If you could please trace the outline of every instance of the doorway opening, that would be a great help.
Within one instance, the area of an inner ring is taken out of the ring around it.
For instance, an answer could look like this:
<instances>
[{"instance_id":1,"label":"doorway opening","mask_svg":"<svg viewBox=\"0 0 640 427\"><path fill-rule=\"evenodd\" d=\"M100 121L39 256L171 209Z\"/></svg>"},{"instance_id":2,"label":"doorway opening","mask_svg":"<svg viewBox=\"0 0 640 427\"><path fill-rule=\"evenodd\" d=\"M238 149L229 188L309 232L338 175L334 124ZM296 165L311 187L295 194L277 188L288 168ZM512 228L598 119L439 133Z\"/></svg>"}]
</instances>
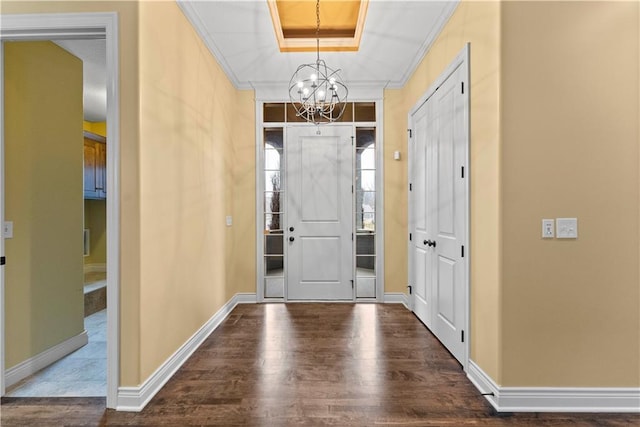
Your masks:
<instances>
[{"instance_id":1,"label":"doorway opening","mask_svg":"<svg viewBox=\"0 0 640 427\"><path fill-rule=\"evenodd\" d=\"M106 132L109 136L109 143L104 148L106 164L102 176L105 188L109 188L109 198L105 200L106 210L106 276L105 280L107 308L102 314L107 325L106 331L101 334L106 344L106 385L103 389L107 399L107 407L116 408L119 373L118 319L119 299L119 187L118 183L119 157L119 128L117 18L117 13L82 13L70 14L3 15L0 36L2 43L0 54L0 97L3 103L8 89L5 85L5 52L6 43L29 41L60 41L74 39L103 40L105 44L106 92ZM10 362L15 366L7 366L7 340L15 338L12 331L8 331L5 319L8 306L5 278L6 268L13 262L9 257L0 274L0 308L2 312L0 319L0 394L5 396L8 375L17 373L25 377L63 356L72 347L82 347L82 339L87 340L87 334L83 331L70 339L64 340L15 364L15 359ZM83 256L91 246L90 233L83 233L83 172L82 150L75 154L80 161L79 174L80 195L73 193L73 197L80 199L80 209L77 237L67 239L80 248L80 278L78 288L71 290L69 294L82 301L82 307L75 309L84 320ZM6 207L4 197L8 179L5 152L8 143L6 134L8 122L4 114L0 119L0 186L3 196L0 200L0 222L4 224ZM42 249L45 253L54 258L64 251L57 251L56 245ZM45 202L52 206L56 204L55 191L43 195ZM44 221L38 232L55 229L55 223L49 224ZM6 234L2 235L0 250L4 258ZM28 266L25 270L30 274L40 274L37 268ZM55 269L48 273L52 277L57 275ZM55 295L55 289L46 289L51 295ZM14 229L15 237L23 230ZM24 114L16 115L32 121ZM49 160L54 164L55 152ZM37 310L28 310L36 317ZM7 105L3 105L3 112L7 113ZM61 246L66 241L58 239Z\"/></svg>"}]
</instances>

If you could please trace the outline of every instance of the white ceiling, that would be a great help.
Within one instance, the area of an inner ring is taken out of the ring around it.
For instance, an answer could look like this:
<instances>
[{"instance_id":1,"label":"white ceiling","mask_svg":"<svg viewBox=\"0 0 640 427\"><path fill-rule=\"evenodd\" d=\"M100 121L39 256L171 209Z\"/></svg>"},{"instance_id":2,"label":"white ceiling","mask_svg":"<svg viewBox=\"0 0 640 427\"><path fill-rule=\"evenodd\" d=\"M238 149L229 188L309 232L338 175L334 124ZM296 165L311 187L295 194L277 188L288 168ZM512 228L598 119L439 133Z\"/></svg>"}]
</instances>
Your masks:
<instances>
[{"instance_id":1,"label":"white ceiling","mask_svg":"<svg viewBox=\"0 0 640 427\"><path fill-rule=\"evenodd\" d=\"M393 0L370 0L359 52L321 52L321 57L330 67L341 69L342 79L348 84L365 85L378 88L403 86L458 4L457 0L440 1L422 0L405 1ZM286 85L299 64L315 61L315 53L280 52L266 0L214 0L210 1L178 0L180 6L236 87L243 89Z\"/></svg>"},{"instance_id":2,"label":"white ceiling","mask_svg":"<svg viewBox=\"0 0 640 427\"><path fill-rule=\"evenodd\" d=\"M55 43L83 61L84 109L84 119L88 121L97 122L106 121L106 42L104 39L92 40L54 40Z\"/></svg>"},{"instance_id":3,"label":"white ceiling","mask_svg":"<svg viewBox=\"0 0 640 427\"><path fill-rule=\"evenodd\" d=\"M370 0L359 52L322 52L321 57L333 68L341 69L341 76L347 85L376 88L399 87L404 85L457 6L458 0L433 1L429 0ZM240 89L285 87L298 65L315 61L315 53L280 52L278 46L266 0L177 0L180 7L216 58L233 84ZM106 121L106 45L104 40L55 40L57 44L84 61L84 113L86 121Z\"/></svg>"}]
</instances>

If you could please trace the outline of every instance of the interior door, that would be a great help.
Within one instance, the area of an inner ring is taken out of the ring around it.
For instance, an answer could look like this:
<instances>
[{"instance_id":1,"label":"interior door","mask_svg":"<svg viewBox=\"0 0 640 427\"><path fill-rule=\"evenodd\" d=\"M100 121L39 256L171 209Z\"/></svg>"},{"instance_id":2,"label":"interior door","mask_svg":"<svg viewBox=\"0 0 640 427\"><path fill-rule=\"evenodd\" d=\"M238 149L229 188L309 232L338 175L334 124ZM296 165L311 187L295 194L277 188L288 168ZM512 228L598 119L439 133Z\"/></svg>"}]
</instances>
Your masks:
<instances>
[{"instance_id":1,"label":"interior door","mask_svg":"<svg viewBox=\"0 0 640 427\"><path fill-rule=\"evenodd\" d=\"M464 342L463 331L466 321L465 272L463 256L463 246L466 230L464 213L466 209L466 192L462 170L466 157L466 141L464 133L464 98L461 92L462 67L458 67L443 83L433 97L434 119L436 138L430 139L430 151L433 167L429 174L434 186L428 194L428 204L434 214L432 224L433 233L431 238L433 242L430 248L432 253L433 267L431 274L433 303L433 332L455 357L462 361L464 354Z\"/></svg>"},{"instance_id":2,"label":"interior door","mask_svg":"<svg viewBox=\"0 0 640 427\"><path fill-rule=\"evenodd\" d=\"M429 136L428 120L430 116L431 103L425 102L412 117L413 124L411 150L411 170L412 174L411 185L412 206L411 243L410 247L412 260L413 308L414 312L427 327L431 327L431 318L429 314L431 303L431 290L428 286L427 274L431 272L429 248L427 244L430 235L427 205L427 176L428 160L427 151Z\"/></svg>"},{"instance_id":3,"label":"interior door","mask_svg":"<svg viewBox=\"0 0 640 427\"><path fill-rule=\"evenodd\" d=\"M286 242L287 246L287 300L354 300L353 279L352 202L352 173L353 169L352 126L331 125L322 127L300 126L287 127L286 161L288 193L287 198Z\"/></svg>"},{"instance_id":4,"label":"interior door","mask_svg":"<svg viewBox=\"0 0 640 427\"><path fill-rule=\"evenodd\" d=\"M412 233L411 247L411 276L413 287L413 310L418 317L438 338L457 359L463 362L465 357L464 330L466 323L466 270L463 245L466 240L466 230L467 191L462 168L465 164L467 147L465 117L465 98L461 86L464 76L464 69L459 65L423 104L418 107L410 119L412 127L410 193L412 204L410 233Z\"/></svg>"}]
</instances>

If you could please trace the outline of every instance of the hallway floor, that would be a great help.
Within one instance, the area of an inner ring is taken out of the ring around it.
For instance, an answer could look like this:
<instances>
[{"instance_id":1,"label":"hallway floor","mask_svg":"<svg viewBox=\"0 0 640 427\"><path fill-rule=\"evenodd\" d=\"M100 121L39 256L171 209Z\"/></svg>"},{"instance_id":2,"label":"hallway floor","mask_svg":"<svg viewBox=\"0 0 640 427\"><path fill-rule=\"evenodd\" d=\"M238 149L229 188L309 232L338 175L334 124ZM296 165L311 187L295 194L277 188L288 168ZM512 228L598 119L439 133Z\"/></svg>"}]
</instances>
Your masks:
<instances>
[{"instance_id":1,"label":"hallway floor","mask_svg":"<svg viewBox=\"0 0 640 427\"><path fill-rule=\"evenodd\" d=\"M43 369L13 386L7 391L7 396L14 397L71 397L106 396L106 309L84 318L84 322L89 341L86 345L53 364Z\"/></svg>"},{"instance_id":2,"label":"hallway floor","mask_svg":"<svg viewBox=\"0 0 640 427\"><path fill-rule=\"evenodd\" d=\"M460 366L415 316L400 305L392 304L251 304L238 306L139 414L105 410L105 398L2 398L1 422L3 426L26 425L132 425L317 426L321 425L344 426L392 425L397 426L627 426L640 424L640 414L554 414L525 413L497 415L466 377Z\"/></svg>"}]
</instances>

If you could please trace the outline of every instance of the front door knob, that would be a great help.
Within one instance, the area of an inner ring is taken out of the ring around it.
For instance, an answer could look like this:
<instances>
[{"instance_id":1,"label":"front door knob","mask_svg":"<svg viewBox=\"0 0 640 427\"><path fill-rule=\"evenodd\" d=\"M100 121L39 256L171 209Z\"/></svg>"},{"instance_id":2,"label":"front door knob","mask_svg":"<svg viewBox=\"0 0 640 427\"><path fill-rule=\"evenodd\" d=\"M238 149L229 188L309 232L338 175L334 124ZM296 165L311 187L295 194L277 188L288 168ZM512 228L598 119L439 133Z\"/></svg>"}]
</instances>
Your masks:
<instances>
[{"instance_id":1,"label":"front door knob","mask_svg":"<svg viewBox=\"0 0 640 427\"><path fill-rule=\"evenodd\" d=\"M289 227L289 231L292 232L294 231L294 227Z\"/></svg>"},{"instance_id":2,"label":"front door knob","mask_svg":"<svg viewBox=\"0 0 640 427\"><path fill-rule=\"evenodd\" d=\"M289 241L292 242L296 239L292 236L290 238L289 236Z\"/></svg>"}]
</instances>

